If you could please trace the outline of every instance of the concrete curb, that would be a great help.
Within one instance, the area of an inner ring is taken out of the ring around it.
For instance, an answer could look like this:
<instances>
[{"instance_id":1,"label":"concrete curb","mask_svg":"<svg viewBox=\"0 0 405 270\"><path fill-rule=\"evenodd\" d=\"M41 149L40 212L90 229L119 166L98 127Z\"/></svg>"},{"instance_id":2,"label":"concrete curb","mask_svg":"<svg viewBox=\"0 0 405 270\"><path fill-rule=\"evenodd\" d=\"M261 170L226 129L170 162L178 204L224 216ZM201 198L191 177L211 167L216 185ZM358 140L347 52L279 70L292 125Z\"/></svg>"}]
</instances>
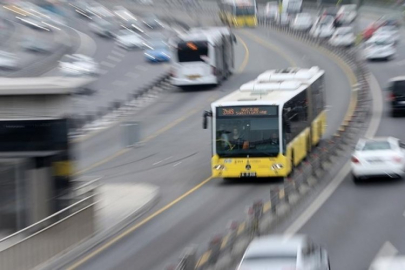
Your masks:
<instances>
[{"instance_id":1,"label":"concrete curb","mask_svg":"<svg viewBox=\"0 0 405 270\"><path fill-rule=\"evenodd\" d=\"M102 231L96 232L93 237L85 240L81 243L73 247L69 250L57 257L49 261L37 269L48 270L65 269L71 264L75 261L89 252L94 248L98 246L107 241L134 222L156 205L160 198L160 189L156 187L153 198L137 209L113 226L109 229Z\"/></svg>"}]
</instances>

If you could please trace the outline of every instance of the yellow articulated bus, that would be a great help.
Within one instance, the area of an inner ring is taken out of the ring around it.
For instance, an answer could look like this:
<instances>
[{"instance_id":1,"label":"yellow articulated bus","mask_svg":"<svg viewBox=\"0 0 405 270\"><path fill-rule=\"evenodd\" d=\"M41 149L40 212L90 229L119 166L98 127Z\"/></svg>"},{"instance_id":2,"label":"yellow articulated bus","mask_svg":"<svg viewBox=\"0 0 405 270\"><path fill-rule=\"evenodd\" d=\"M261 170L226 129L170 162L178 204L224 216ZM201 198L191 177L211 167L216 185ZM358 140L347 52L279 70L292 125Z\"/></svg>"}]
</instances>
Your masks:
<instances>
[{"instance_id":1,"label":"yellow articulated bus","mask_svg":"<svg viewBox=\"0 0 405 270\"><path fill-rule=\"evenodd\" d=\"M212 117L211 125L212 129L212 176L225 178L264 177L288 177L296 166L303 160L320 141L326 129L326 113L324 101L324 71L315 66L309 69L291 68L284 70L269 70L262 74L255 80L242 85L240 89L222 98L211 104L211 111L205 111L203 118L203 129L208 127L208 117Z\"/></svg>"},{"instance_id":2,"label":"yellow articulated bus","mask_svg":"<svg viewBox=\"0 0 405 270\"><path fill-rule=\"evenodd\" d=\"M235 27L256 27L258 23L257 18L257 8L255 0L224 0L219 3L219 10L220 8L219 16L222 22L227 25Z\"/></svg>"}]
</instances>

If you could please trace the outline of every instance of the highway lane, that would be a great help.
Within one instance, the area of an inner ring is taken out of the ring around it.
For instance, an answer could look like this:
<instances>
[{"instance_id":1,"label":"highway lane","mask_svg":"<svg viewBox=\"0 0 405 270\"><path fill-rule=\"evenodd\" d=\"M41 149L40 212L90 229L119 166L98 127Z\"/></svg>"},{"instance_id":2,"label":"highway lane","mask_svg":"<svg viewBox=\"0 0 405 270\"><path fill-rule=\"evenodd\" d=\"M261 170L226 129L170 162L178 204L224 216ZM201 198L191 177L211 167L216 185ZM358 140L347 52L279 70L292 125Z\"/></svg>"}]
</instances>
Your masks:
<instances>
[{"instance_id":1,"label":"highway lane","mask_svg":"<svg viewBox=\"0 0 405 270\"><path fill-rule=\"evenodd\" d=\"M325 203L298 232L310 235L317 242L322 244L328 249L333 269L357 270L367 269L380 251L390 253L390 249L400 254L405 254L405 241L403 237L405 230L405 204L403 197L405 190L405 184L403 180L394 180L384 179L366 182L360 185L354 185L350 173L345 178L339 187ZM395 60L387 62L379 61L367 63L370 69L379 84L383 89L389 79L396 76L403 76L403 65L405 61L405 47L403 43L404 33L401 33L402 38L398 48L398 54ZM393 136L405 140L404 128L405 124L405 117L392 118L389 114L389 108L384 101L382 113L382 120L375 136ZM360 25L364 27L371 20L361 20ZM385 101L386 93L381 92L381 99Z\"/></svg>"},{"instance_id":2,"label":"highway lane","mask_svg":"<svg viewBox=\"0 0 405 270\"><path fill-rule=\"evenodd\" d=\"M194 243L205 243L214 232L223 232L228 220L234 218L242 218L245 206L258 198L266 198L271 183L240 183L225 184L220 180L212 180L188 197L140 228L112 247L88 261L77 269L91 269L95 268L110 269L161 269L169 263L174 262L185 246ZM210 133L201 129L201 114L184 115L180 113L185 118L182 122L158 136L146 141L144 145L124 154L118 158L89 172L89 174L104 175L103 181L116 183L147 182L161 186L162 198L154 210L159 209L210 176ZM327 89L328 93L340 91L340 96L347 105L349 93L345 98L343 89L350 88L347 78L334 62L323 57L308 46L294 45L294 41L290 39L281 40L279 34L272 33L267 36L259 30L249 30L236 31L245 40L251 54L250 59L245 72L234 77L220 88L220 96L235 89L241 84L256 77L259 73L271 68L283 68L291 65L287 59L293 58L296 65L306 67L316 64L324 66L327 72L336 76L327 76L328 85L332 86ZM162 121L161 117L169 112L190 112L190 107L201 111L208 108L211 91L206 92L192 93L175 92L170 95L190 96L189 102L177 101L177 98L166 100L169 95L163 95L156 104L139 116L147 122L147 126L156 126L155 120ZM337 119L328 127L330 135L336 129L342 119ZM275 49L275 45L269 45L269 41L283 46ZM151 132L160 128L146 127ZM239 47L237 56L241 56L241 48ZM330 99L333 109L335 100ZM304 50L307 57L302 58ZM264 39L258 43L256 39ZM145 139L150 134L144 134ZM297 47L302 47L297 52Z\"/></svg>"}]
</instances>

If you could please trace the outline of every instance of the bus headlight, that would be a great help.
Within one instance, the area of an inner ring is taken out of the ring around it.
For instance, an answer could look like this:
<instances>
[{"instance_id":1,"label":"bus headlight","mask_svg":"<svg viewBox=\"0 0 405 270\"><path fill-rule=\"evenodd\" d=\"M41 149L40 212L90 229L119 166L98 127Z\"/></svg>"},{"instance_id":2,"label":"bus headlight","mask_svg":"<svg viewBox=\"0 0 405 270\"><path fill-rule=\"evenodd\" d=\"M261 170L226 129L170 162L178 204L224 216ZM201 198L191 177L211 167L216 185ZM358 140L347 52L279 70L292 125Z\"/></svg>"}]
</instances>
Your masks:
<instances>
[{"instance_id":1,"label":"bus headlight","mask_svg":"<svg viewBox=\"0 0 405 270\"><path fill-rule=\"evenodd\" d=\"M213 167L215 170L225 170L225 166L223 165L217 165Z\"/></svg>"},{"instance_id":2,"label":"bus headlight","mask_svg":"<svg viewBox=\"0 0 405 270\"><path fill-rule=\"evenodd\" d=\"M281 164L273 164L271 167L272 170L279 170L283 168L283 165Z\"/></svg>"}]
</instances>

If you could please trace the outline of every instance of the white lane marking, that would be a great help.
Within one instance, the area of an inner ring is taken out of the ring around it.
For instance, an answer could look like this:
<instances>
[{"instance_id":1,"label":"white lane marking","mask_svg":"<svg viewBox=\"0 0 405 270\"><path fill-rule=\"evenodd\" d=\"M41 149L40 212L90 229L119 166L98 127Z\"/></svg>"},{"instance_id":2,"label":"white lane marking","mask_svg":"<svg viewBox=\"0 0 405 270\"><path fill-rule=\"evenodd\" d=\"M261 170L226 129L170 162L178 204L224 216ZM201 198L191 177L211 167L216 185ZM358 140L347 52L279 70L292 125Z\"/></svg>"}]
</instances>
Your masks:
<instances>
[{"instance_id":1,"label":"white lane marking","mask_svg":"<svg viewBox=\"0 0 405 270\"><path fill-rule=\"evenodd\" d=\"M350 172L351 167L349 160L340 171L322 192L302 214L284 231L284 235L290 236L297 233L308 221L320 208L334 192L344 180L346 175ZM369 75L369 81L373 102L372 109L373 107L372 114L370 124L366 132L365 137L373 137L377 131L381 120L382 114L383 102L382 92L377 80L373 75Z\"/></svg>"},{"instance_id":2,"label":"white lane marking","mask_svg":"<svg viewBox=\"0 0 405 270\"><path fill-rule=\"evenodd\" d=\"M404 210L403 216L405 217L405 212Z\"/></svg>"},{"instance_id":3,"label":"white lane marking","mask_svg":"<svg viewBox=\"0 0 405 270\"><path fill-rule=\"evenodd\" d=\"M369 270L373 269L375 269L370 267L380 258L384 258L391 259L397 255L398 254L398 250L393 245L391 242L387 241L382 246L375 257L374 258L370 266ZM388 268L387 270L389 270Z\"/></svg>"},{"instance_id":4,"label":"white lane marking","mask_svg":"<svg viewBox=\"0 0 405 270\"><path fill-rule=\"evenodd\" d=\"M175 164L172 166L175 167L181 164L183 162L179 162Z\"/></svg>"},{"instance_id":5,"label":"white lane marking","mask_svg":"<svg viewBox=\"0 0 405 270\"><path fill-rule=\"evenodd\" d=\"M154 165L160 164L160 163L164 160L159 161L152 164Z\"/></svg>"},{"instance_id":6,"label":"white lane marking","mask_svg":"<svg viewBox=\"0 0 405 270\"><path fill-rule=\"evenodd\" d=\"M166 158L157 162L153 163L153 165L156 165L161 163L162 162L172 158L174 156L170 156Z\"/></svg>"},{"instance_id":7,"label":"white lane marking","mask_svg":"<svg viewBox=\"0 0 405 270\"><path fill-rule=\"evenodd\" d=\"M136 78L140 76L136 73L130 72L129 72L125 74L125 76L133 78Z\"/></svg>"},{"instance_id":8,"label":"white lane marking","mask_svg":"<svg viewBox=\"0 0 405 270\"><path fill-rule=\"evenodd\" d=\"M115 50L112 50L111 53L116 55L120 57L124 57L125 55L126 54Z\"/></svg>"},{"instance_id":9,"label":"white lane marking","mask_svg":"<svg viewBox=\"0 0 405 270\"><path fill-rule=\"evenodd\" d=\"M117 65L116 64L104 61L103 60L100 64L104 66L111 67L109 68L113 68Z\"/></svg>"},{"instance_id":10,"label":"white lane marking","mask_svg":"<svg viewBox=\"0 0 405 270\"><path fill-rule=\"evenodd\" d=\"M112 85L117 86L124 86L128 84L128 82L124 81L117 80L113 82Z\"/></svg>"},{"instance_id":11,"label":"white lane marking","mask_svg":"<svg viewBox=\"0 0 405 270\"><path fill-rule=\"evenodd\" d=\"M122 58L115 57L115 56L110 55L106 57L108 58L107 59L117 62L121 62L122 60Z\"/></svg>"},{"instance_id":12,"label":"white lane marking","mask_svg":"<svg viewBox=\"0 0 405 270\"><path fill-rule=\"evenodd\" d=\"M142 71L145 71L149 69L143 66L137 66L134 68Z\"/></svg>"}]
</instances>

